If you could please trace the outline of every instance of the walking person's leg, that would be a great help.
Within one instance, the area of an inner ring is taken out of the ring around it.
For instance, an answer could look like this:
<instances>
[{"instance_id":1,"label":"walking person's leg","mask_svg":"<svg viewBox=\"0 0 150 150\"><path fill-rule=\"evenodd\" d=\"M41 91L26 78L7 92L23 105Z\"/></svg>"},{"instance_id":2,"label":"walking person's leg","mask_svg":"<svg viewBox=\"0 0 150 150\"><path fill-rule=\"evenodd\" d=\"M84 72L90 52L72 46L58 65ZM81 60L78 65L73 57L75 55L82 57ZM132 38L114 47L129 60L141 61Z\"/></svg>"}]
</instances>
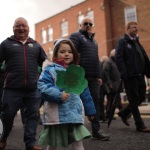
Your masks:
<instances>
[{"instance_id":1,"label":"walking person's leg","mask_svg":"<svg viewBox=\"0 0 150 150\"><path fill-rule=\"evenodd\" d=\"M36 136L36 132L38 124L38 113L41 101L41 97L38 90L36 89L37 90L30 91L26 91L26 93L23 99L23 101L25 108L25 118L26 118L24 134L24 141L26 146L26 150L31 149L35 146Z\"/></svg>"},{"instance_id":2,"label":"walking person's leg","mask_svg":"<svg viewBox=\"0 0 150 150\"><path fill-rule=\"evenodd\" d=\"M129 102L130 110L132 113L135 121L136 129L137 131L141 132L150 133L150 128L147 128L144 123L142 117L141 119L141 115L138 107L145 99L146 93L146 86L145 81L143 76L138 76L136 77L131 79L127 82L125 82L125 86L127 95Z\"/></svg>"},{"instance_id":3,"label":"walking person's leg","mask_svg":"<svg viewBox=\"0 0 150 150\"><path fill-rule=\"evenodd\" d=\"M3 94L2 103L2 111L1 115L4 128L4 131L3 136L0 142L0 149L4 149L4 148L6 145L7 139L12 129L14 118L21 105L21 98L22 94L20 90L5 89Z\"/></svg>"},{"instance_id":4,"label":"walking person's leg","mask_svg":"<svg viewBox=\"0 0 150 150\"><path fill-rule=\"evenodd\" d=\"M95 121L92 121L91 126L92 124L92 133L96 133L100 130L99 115L99 94L100 86L98 82L99 81L93 80L92 81L88 81L88 83L89 89L95 105L96 111Z\"/></svg>"},{"instance_id":5,"label":"walking person's leg","mask_svg":"<svg viewBox=\"0 0 150 150\"><path fill-rule=\"evenodd\" d=\"M126 83L125 81L125 86L128 99L130 107L130 111L132 112L135 122L135 124L141 124L141 125L143 124L143 120L142 120L138 106L140 105L143 100L140 100L141 97L143 99L144 97L139 96L142 94L139 94L144 92L142 88L138 88L140 87L139 85L141 84L138 78L131 78L133 79L129 79ZM128 115L127 113L126 115ZM140 91L141 90L143 91Z\"/></svg>"},{"instance_id":6,"label":"walking person's leg","mask_svg":"<svg viewBox=\"0 0 150 150\"><path fill-rule=\"evenodd\" d=\"M22 123L23 123L23 127L25 124L25 117L24 110L25 112L25 107L23 103L24 102L22 102L20 110Z\"/></svg>"},{"instance_id":7,"label":"walking person's leg","mask_svg":"<svg viewBox=\"0 0 150 150\"><path fill-rule=\"evenodd\" d=\"M99 80L94 79L96 80L89 80L88 82L88 86L92 97L95 105L96 111L97 112L95 116L95 119L91 121L92 131L92 137L93 137L100 140L108 140L110 138L109 135L103 134L100 128L99 117L99 98L100 100L99 95L100 89L100 85L98 81Z\"/></svg>"}]
</instances>

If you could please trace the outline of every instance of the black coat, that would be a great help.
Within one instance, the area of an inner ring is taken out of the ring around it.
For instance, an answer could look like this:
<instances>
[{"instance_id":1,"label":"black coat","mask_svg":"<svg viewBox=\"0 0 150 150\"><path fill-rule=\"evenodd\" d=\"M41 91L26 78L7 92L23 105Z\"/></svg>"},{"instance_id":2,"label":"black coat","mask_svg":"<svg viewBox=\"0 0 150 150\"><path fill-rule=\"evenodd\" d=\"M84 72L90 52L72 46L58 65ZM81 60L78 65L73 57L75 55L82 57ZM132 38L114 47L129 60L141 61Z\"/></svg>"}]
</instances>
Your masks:
<instances>
[{"instance_id":1,"label":"black coat","mask_svg":"<svg viewBox=\"0 0 150 150\"><path fill-rule=\"evenodd\" d=\"M79 31L79 32L72 33L69 37L69 38L73 43L75 47L79 53L80 54L80 58L79 65L83 67L85 71L85 77L88 78L101 78L101 72L99 59L98 54L98 46L95 40L94 39L94 35L93 33L91 37L89 37L86 31L80 30Z\"/></svg>"},{"instance_id":2,"label":"black coat","mask_svg":"<svg viewBox=\"0 0 150 150\"><path fill-rule=\"evenodd\" d=\"M43 49L40 45L39 43L38 43L34 40L30 38L29 38L25 44L23 44L12 36L9 38L8 38L1 43L0 48L0 62L3 62L5 59L5 76L4 87L7 88L29 89L33 89L37 88L38 72L38 66L42 66L43 61L46 59L46 55Z\"/></svg>"},{"instance_id":3,"label":"black coat","mask_svg":"<svg viewBox=\"0 0 150 150\"><path fill-rule=\"evenodd\" d=\"M116 58L115 56L117 66L121 74L121 78L123 79L130 78L136 76L138 76L140 74L145 74L149 76L150 78L150 65L148 57L144 49L140 43L139 42L138 37L136 40L139 46L141 51L143 54L145 62L145 68L143 68L143 72L140 72L141 68L139 68L139 64L137 60L137 51L134 43L126 33L117 43L116 50ZM148 70L148 74L147 72Z\"/></svg>"},{"instance_id":4,"label":"black coat","mask_svg":"<svg viewBox=\"0 0 150 150\"><path fill-rule=\"evenodd\" d=\"M117 92L118 88L119 88L120 80L120 72L119 72L116 64L113 58L111 58L113 57L109 58L109 60L104 63L103 68L103 80L104 84L106 84L107 88L108 92L107 90L108 94L110 92Z\"/></svg>"}]
</instances>

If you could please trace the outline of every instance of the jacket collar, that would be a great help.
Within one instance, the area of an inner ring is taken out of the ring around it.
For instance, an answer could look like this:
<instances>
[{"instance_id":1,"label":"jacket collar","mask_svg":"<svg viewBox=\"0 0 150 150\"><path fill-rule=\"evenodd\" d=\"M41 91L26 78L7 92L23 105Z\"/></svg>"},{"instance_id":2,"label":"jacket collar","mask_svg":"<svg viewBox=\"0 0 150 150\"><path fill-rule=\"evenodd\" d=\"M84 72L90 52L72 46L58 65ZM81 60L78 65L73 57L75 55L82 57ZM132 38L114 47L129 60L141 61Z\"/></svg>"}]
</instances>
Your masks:
<instances>
[{"instance_id":1,"label":"jacket collar","mask_svg":"<svg viewBox=\"0 0 150 150\"><path fill-rule=\"evenodd\" d=\"M139 37L137 35L134 39L132 38L127 34L125 33L124 35L125 39L129 41L133 41L134 40L139 41Z\"/></svg>"},{"instance_id":2,"label":"jacket collar","mask_svg":"<svg viewBox=\"0 0 150 150\"><path fill-rule=\"evenodd\" d=\"M80 32L84 35L89 38L91 37L93 40L93 38L95 35L95 33L91 33L91 36L89 37L88 32L85 30L79 29L79 33Z\"/></svg>"},{"instance_id":3,"label":"jacket collar","mask_svg":"<svg viewBox=\"0 0 150 150\"><path fill-rule=\"evenodd\" d=\"M29 37L28 38L26 42L27 43L32 43L36 42L36 41ZM15 37L13 34L12 36L7 39L9 39L17 41L21 42L20 41L20 40L16 38Z\"/></svg>"}]
</instances>

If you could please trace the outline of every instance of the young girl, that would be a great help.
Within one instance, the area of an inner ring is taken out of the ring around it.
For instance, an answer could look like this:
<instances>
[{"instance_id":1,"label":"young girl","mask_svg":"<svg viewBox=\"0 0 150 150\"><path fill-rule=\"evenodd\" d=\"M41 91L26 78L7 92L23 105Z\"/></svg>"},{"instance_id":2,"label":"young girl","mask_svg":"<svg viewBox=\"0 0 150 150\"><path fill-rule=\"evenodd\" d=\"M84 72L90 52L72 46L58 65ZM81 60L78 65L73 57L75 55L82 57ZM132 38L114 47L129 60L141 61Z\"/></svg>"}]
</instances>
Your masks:
<instances>
[{"instance_id":1,"label":"young girl","mask_svg":"<svg viewBox=\"0 0 150 150\"><path fill-rule=\"evenodd\" d=\"M96 112L93 101L88 88L86 88L80 95L71 93L67 93L60 88L56 85L57 71L65 71L67 67L71 64L78 65L78 54L74 47L72 43L69 39L59 39L55 44L53 52L53 57L52 59L53 63L49 63L45 68L41 74L38 83L38 87L42 96L42 98L45 102L44 103L44 113L43 120L44 128L39 138L39 144L43 146L47 146L47 150L55 150L61 147L66 147L70 144L72 144L72 150L84 150L82 142L82 139L87 138L91 136L89 132L83 124L84 122L84 110L86 115L90 120L94 119ZM84 109L83 107L84 104Z\"/></svg>"}]
</instances>

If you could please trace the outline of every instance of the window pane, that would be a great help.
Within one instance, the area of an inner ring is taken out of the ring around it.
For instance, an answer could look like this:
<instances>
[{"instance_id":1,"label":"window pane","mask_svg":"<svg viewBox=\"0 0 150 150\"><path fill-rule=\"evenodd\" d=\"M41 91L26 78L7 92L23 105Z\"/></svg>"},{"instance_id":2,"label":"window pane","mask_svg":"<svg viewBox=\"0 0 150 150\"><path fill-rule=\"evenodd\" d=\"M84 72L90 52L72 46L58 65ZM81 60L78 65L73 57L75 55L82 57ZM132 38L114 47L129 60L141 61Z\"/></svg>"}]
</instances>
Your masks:
<instances>
[{"instance_id":1,"label":"window pane","mask_svg":"<svg viewBox=\"0 0 150 150\"><path fill-rule=\"evenodd\" d=\"M125 16L125 22L127 25L128 22L135 21L137 22L137 20L136 7L134 6L130 6L132 7L126 7L124 8Z\"/></svg>"},{"instance_id":2,"label":"window pane","mask_svg":"<svg viewBox=\"0 0 150 150\"><path fill-rule=\"evenodd\" d=\"M84 17L84 15L79 15L78 18L78 28L80 28L80 26L81 22Z\"/></svg>"},{"instance_id":3,"label":"window pane","mask_svg":"<svg viewBox=\"0 0 150 150\"><path fill-rule=\"evenodd\" d=\"M48 32L48 41L53 41L53 28L51 27L49 27Z\"/></svg>"},{"instance_id":4,"label":"window pane","mask_svg":"<svg viewBox=\"0 0 150 150\"><path fill-rule=\"evenodd\" d=\"M61 29L62 37L65 36L69 35L68 34L68 22L66 21L62 23L61 24Z\"/></svg>"},{"instance_id":5,"label":"window pane","mask_svg":"<svg viewBox=\"0 0 150 150\"><path fill-rule=\"evenodd\" d=\"M87 11L87 16L89 16L93 23L94 26L94 11L89 11L88 13Z\"/></svg>"},{"instance_id":6,"label":"window pane","mask_svg":"<svg viewBox=\"0 0 150 150\"><path fill-rule=\"evenodd\" d=\"M42 43L46 43L47 41L47 37L46 39L47 35L46 30L42 30Z\"/></svg>"}]
</instances>

